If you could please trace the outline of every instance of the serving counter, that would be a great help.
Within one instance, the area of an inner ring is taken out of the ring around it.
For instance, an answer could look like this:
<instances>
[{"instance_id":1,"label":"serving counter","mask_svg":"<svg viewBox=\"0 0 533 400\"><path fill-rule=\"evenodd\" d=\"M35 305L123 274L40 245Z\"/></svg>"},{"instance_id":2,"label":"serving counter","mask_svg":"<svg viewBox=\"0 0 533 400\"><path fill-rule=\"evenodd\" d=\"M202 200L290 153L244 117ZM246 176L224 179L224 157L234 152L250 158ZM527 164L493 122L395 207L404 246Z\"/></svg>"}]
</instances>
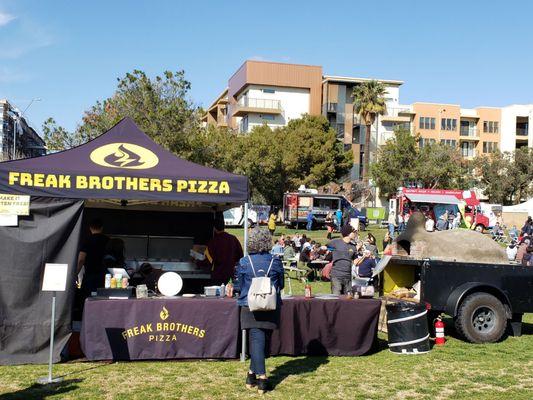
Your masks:
<instances>
[{"instance_id":1,"label":"serving counter","mask_svg":"<svg viewBox=\"0 0 533 400\"><path fill-rule=\"evenodd\" d=\"M239 321L239 309L235 299L222 298L185 298L181 297L171 298L158 297L145 299L109 299L90 298L86 300L80 339L83 352L89 360L135 360L201 358L212 358L229 359L238 357L240 336ZM279 330L273 332L271 342L271 355L336 355L353 356L368 353L376 337L381 301L372 299L347 300L343 299L305 299L301 296L283 300Z\"/></svg>"}]
</instances>

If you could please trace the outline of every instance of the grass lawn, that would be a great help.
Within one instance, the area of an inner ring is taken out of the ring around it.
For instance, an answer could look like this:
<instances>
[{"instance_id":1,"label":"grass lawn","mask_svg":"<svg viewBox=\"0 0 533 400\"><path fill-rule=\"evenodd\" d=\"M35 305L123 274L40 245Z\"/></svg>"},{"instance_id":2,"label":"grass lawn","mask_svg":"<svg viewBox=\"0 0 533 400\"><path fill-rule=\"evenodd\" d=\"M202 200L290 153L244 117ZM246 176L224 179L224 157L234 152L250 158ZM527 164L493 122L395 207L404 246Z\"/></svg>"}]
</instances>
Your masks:
<instances>
[{"instance_id":1,"label":"grass lawn","mask_svg":"<svg viewBox=\"0 0 533 400\"><path fill-rule=\"evenodd\" d=\"M267 365L275 390L263 397L274 399L496 399L531 400L533 396L533 313L525 316L522 338L510 337L499 343L484 345L469 344L450 336L445 346L433 349L429 354L414 356L400 356L387 351L386 335L379 333L379 348L372 354L361 357L276 357L268 360ZM35 384L36 378L47 375L47 365L0 366L0 400L19 399L241 399L260 398L257 392L244 389L244 379L248 365L235 361L168 361L162 362L74 363L54 365L54 376L64 376L64 384L44 388ZM312 283L314 293L329 293L329 283ZM325 244L326 231L313 231L310 236ZM371 229L380 244L385 230ZM293 289L295 293L303 293L303 286L294 280ZM447 321L447 335L452 334L451 321ZM231 230L242 239L242 231ZM278 233L294 233L280 228Z\"/></svg>"},{"instance_id":2,"label":"grass lawn","mask_svg":"<svg viewBox=\"0 0 533 400\"><path fill-rule=\"evenodd\" d=\"M373 354L361 357L273 357L266 364L276 389L263 397L275 399L495 399L531 400L533 391L533 314L528 314L524 326L524 335L518 338L510 337L501 343L486 345L472 345L451 337L443 348L434 348L429 354L414 356L401 356L389 352L384 341L380 340L380 349ZM162 362L77 363L54 365L55 376L64 376L65 382L60 386L40 387L34 383L37 377L46 375L47 366L0 366L0 399L154 399L242 399L261 398L256 392L247 391L244 387L244 377L248 366L238 361L168 361Z\"/></svg>"}]
</instances>

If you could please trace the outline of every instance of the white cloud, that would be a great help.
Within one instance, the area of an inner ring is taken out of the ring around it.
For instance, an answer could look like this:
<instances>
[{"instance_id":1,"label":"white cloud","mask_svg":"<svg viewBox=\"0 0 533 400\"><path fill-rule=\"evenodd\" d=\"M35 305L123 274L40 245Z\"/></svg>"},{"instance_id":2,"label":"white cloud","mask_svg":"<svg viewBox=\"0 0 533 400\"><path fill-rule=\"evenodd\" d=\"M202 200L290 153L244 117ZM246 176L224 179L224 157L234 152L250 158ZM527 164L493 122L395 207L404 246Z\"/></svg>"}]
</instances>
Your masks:
<instances>
[{"instance_id":1,"label":"white cloud","mask_svg":"<svg viewBox=\"0 0 533 400\"><path fill-rule=\"evenodd\" d=\"M52 37L46 29L30 20L17 19L17 22L13 26L9 35L0 35L0 59L16 59L21 57L34 50L52 45L53 41Z\"/></svg>"},{"instance_id":2,"label":"white cloud","mask_svg":"<svg viewBox=\"0 0 533 400\"><path fill-rule=\"evenodd\" d=\"M10 22L16 18L12 15L2 12L0 12L0 27L6 25Z\"/></svg>"},{"instance_id":3,"label":"white cloud","mask_svg":"<svg viewBox=\"0 0 533 400\"><path fill-rule=\"evenodd\" d=\"M26 74L20 71L16 71L11 69L12 68L2 67L0 65L0 83L7 84L13 83L24 82L29 80L29 76Z\"/></svg>"}]
</instances>

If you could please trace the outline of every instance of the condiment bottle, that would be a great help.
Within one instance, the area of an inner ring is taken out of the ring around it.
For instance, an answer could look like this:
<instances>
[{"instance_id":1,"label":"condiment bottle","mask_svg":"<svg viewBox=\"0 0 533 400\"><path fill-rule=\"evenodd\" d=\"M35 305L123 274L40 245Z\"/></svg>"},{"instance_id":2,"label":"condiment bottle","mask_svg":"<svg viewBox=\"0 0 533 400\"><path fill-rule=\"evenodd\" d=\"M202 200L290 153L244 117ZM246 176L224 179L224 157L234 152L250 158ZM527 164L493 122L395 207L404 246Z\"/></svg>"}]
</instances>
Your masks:
<instances>
[{"instance_id":1,"label":"condiment bottle","mask_svg":"<svg viewBox=\"0 0 533 400\"><path fill-rule=\"evenodd\" d=\"M305 298L309 298L309 300L312 296L312 294L311 285L309 283L306 283L305 288Z\"/></svg>"},{"instance_id":2,"label":"condiment bottle","mask_svg":"<svg viewBox=\"0 0 533 400\"><path fill-rule=\"evenodd\" d=\"M117 281L115 277L112 277L110 281L110 288L116 288L117 286Z\"/></svg>"}]
</instances>

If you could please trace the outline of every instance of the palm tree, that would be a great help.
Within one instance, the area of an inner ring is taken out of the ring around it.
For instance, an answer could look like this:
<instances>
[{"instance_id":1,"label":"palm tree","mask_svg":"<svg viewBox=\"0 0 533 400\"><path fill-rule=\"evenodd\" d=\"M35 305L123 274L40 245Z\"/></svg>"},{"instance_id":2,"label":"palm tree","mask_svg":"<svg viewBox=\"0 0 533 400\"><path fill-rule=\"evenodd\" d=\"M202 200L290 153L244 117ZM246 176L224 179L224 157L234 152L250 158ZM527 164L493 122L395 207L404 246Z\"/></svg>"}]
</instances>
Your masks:
<instances>
[{"instance_id":1,"label":"palm tree","mask_svg":"<svg viewBox=\"0 0 533 400\"><path fill-rule=\"evenodd\" d=\"M385 97L386 91L384 84L375 80L364 82L354 88L353 92L355 113L360 116L361 120L365 123L366 128L365 137L363 173L363 182L368 184L369 176L371 132L371 126L374 122L377 115L384 114L386 111Z\"/></svg>"}]
</instances>

